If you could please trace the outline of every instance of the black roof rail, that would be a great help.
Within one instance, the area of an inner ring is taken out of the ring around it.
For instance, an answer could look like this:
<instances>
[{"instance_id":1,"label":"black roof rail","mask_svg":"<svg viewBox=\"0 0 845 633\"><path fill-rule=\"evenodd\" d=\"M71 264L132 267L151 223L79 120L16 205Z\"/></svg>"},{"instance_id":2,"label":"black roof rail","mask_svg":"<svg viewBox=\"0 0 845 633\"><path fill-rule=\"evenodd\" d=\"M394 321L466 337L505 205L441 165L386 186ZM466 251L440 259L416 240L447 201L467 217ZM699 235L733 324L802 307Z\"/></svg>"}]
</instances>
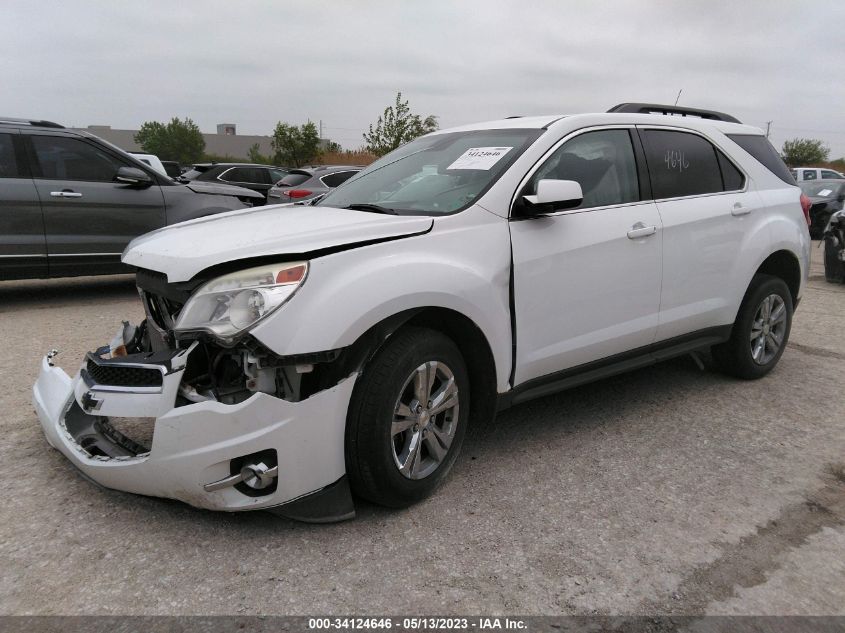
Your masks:
<instances>
[{"instance_id":1,"label":"black roof rail","mask_svg":"<svg viewBox=\"0 0 845 633\"><path fill-rule=\"evenodd\" d=\"M608 110L608 113L640 113L644 114L655 113L667 115L693 116L704 119L736 123L742 123L737 119L730 115L720 112L688 107L656 104L636 103L621 103Z\"/></svg>"},{"instance_id":2,"label":"black roof rail","mask_svg":"<svg viewBox=\"0 0 845 633\"><path fill-rule=\"evenodd\" d=\"M43 120L37 120L0 116L0 124L4 123L19 124L42 127L57 128L64 128L64 126L54 122Z\"/></svg>"}]
</instances>

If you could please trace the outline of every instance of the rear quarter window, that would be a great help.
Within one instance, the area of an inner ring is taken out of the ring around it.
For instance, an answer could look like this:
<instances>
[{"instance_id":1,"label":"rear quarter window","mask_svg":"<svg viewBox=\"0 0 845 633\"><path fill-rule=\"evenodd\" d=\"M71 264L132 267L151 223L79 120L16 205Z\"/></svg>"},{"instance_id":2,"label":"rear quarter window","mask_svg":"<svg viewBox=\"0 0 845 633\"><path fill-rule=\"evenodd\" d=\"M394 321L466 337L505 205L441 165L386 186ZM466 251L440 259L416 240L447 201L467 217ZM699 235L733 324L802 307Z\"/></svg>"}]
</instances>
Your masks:
<instances>
[{"instance_id":1,"label":"rear quarter window","mask_svg":"<svg viewBox=\"0 0 845 633\"><path fill-rule=\"evenodd\" d=\"M759 135L728 134L727 136L736 143L779 178L788 184L795 185L796 183L790 171L769 141L764 136Z\"/></svg>"}]
</instances>

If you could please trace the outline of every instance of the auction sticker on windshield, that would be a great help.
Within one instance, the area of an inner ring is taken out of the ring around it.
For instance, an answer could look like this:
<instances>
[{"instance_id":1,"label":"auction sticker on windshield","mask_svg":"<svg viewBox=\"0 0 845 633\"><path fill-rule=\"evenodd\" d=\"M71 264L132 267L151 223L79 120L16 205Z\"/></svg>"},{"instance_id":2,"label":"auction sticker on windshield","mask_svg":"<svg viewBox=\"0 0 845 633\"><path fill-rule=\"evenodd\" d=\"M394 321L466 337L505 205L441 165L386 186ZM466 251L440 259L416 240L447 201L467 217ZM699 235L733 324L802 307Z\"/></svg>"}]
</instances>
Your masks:
<instances>
[{"instance_id":1,"label":"auction sticker on windshield","mask_svg":"<svg viewBox=\"0 0 845 633\"><path fill-rule=\"evenodd\" d=\"M475 147L467 150L450 165L446 170L489 170L507 153L514 147Z\"/></svg>"}]
</instances>

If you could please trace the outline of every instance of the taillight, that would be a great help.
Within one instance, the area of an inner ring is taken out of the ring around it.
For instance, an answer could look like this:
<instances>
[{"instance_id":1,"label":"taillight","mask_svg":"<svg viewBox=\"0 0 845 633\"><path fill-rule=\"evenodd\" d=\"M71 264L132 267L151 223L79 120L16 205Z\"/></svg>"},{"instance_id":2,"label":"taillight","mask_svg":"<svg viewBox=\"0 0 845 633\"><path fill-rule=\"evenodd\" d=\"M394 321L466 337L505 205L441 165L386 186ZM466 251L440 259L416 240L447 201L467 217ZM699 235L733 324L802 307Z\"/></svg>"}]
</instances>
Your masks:
<instances>
[{"instance_id":1,"label":"taillight","mask_svg":"<svg viewBox=\"0 0 845 633\"><path fill-rule=\"evenodd\" d=\"M810 210L812 203L809 197L802 193L800 197L800 202L808 227L811 223Z\"/></svg>"},{"instance_id":2,"label":"taillight","mask_svg":"<svg viewBox=\"0 0 845 633\"><path fill-rule=\"evenodd\" d=\"M312 194L312 191L304 189L293 189L291 190L283 191L282 194L291 198L300 198L308 196Z\"/></svg>"}]
</instances>

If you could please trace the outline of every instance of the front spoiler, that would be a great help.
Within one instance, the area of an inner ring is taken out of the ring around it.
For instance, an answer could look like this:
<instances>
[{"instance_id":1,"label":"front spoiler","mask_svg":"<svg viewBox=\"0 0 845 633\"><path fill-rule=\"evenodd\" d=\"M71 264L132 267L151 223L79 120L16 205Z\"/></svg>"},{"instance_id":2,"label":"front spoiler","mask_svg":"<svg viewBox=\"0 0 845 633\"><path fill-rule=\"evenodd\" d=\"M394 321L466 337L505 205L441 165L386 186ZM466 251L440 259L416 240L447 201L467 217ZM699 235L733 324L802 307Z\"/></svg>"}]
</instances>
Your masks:
<instances>
[{"instance_id":1,"label":"front spoiler","mask_svg":"<svg viewBox=\"0 0 845 633\"><path fill-rule=\"evenodd\" d=\"M91 454L77 443L65 424L68 414L82 406L81 397L88 392L79 373L72 379L45 357L42 361L40 375L33 388L33 404L48 443L62 453L84 476L105 487L138 494L176 499L200 508L227 511L271 509L277 514L313 521L339 520L355 514L345 477L344 434L347 409L356 378L354 374L335 385L300 402L290 402L259 392L239 404L231 405L210 401L168 408L162 413L156 412L152 444L149 453L113 457ZM255 497L247 496L233 487L207 492L204 485L230 475L230 460L268 449L276 450L278 457L278 485L273 493ZM141 414L136 408L138 397L132 394L97 394L105 400L102 406L112 417L121 415L121 398L132 412L123 413L128 417ZM303 510L312 493L318 512ZM286 514L284 506L291 502L290 512ZM325 507L327 499L336 507Z\"/></svg>"}]
</instances>

